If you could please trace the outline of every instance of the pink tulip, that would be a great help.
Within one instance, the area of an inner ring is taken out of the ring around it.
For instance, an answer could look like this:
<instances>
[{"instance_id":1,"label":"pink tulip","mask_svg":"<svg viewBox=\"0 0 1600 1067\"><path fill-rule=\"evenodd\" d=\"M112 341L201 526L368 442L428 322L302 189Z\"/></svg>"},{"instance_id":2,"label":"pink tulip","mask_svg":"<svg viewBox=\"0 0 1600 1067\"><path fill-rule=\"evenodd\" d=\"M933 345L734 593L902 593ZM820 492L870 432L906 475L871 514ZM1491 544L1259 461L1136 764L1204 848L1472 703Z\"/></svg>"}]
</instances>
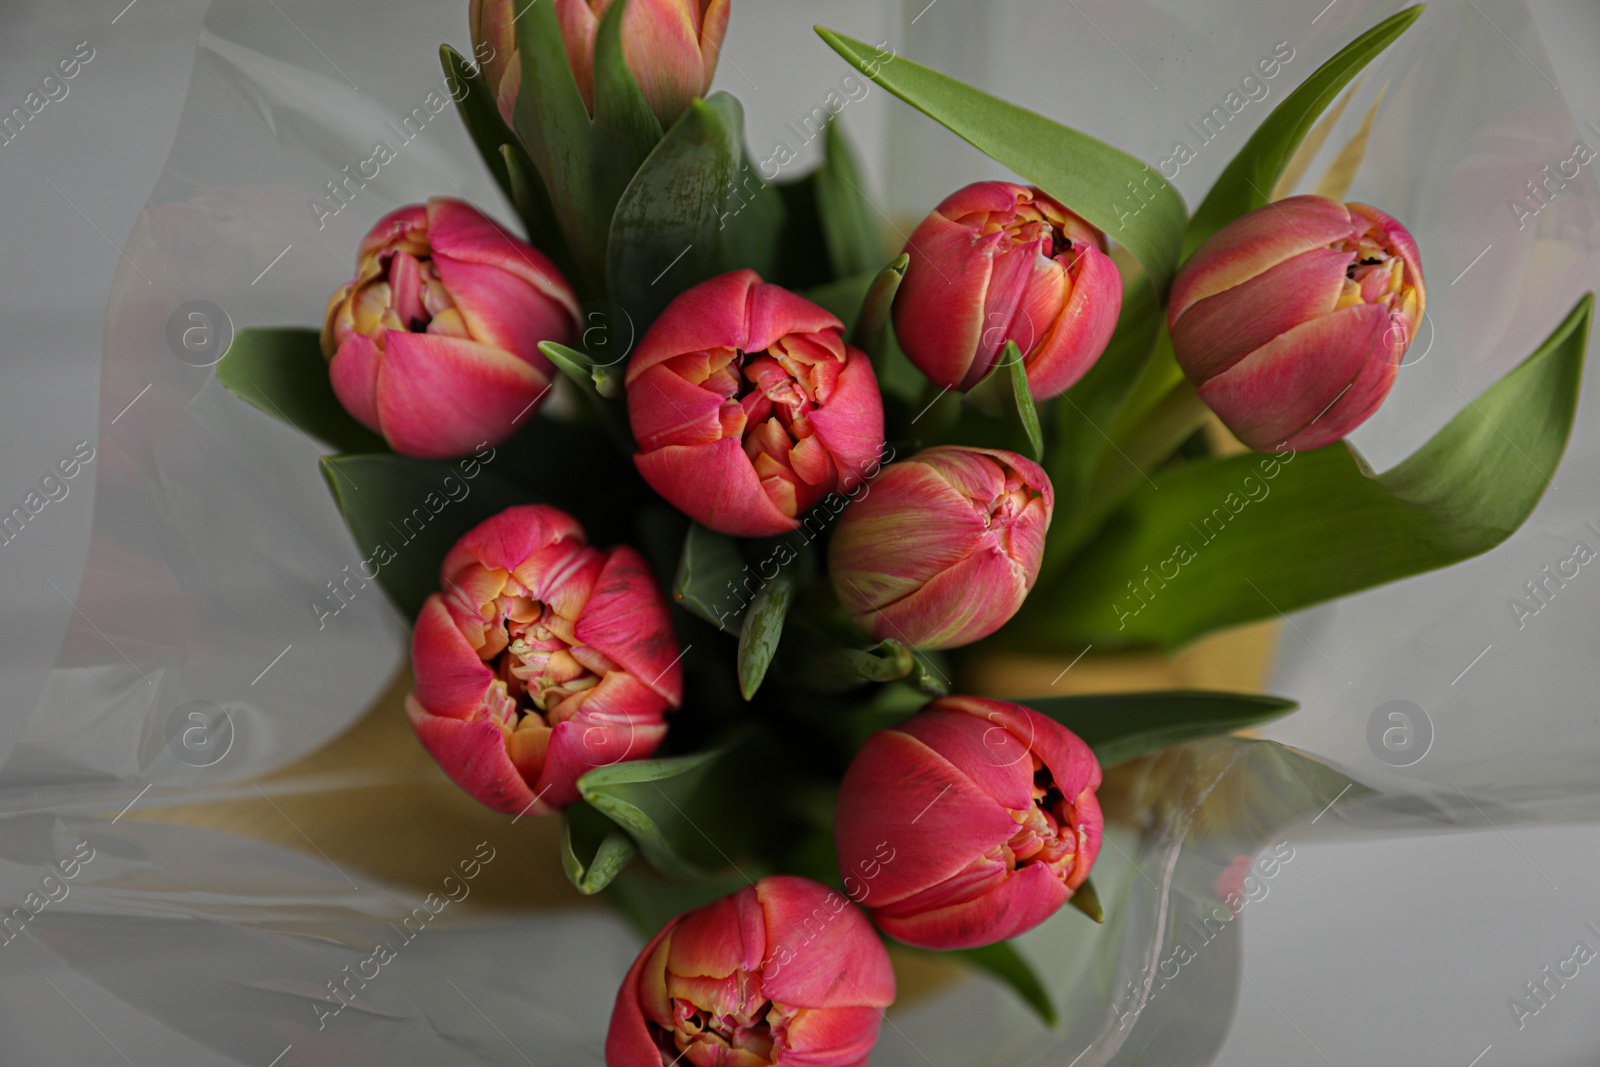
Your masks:
<instances>
[{"instance_id":1,"label":"pink tulip","mask_svg":"<svg viewBox=\"0 0 1600 1067\"><path fill-rule=\"evenodd\" d=\"M1102 770L1089 746L1068 729L1029 708L997 700L956 696L936 699L905 723L873 734L856 755L843 780L838 798L834 837L841 872L872 871L863 898L880 930L910 945L941 950L989 945L1032 929L1056 912L1086 880L1102 845L1103 819L1096 793ZM892 860L879 862L886 849Z\"/></svg>"},{"instance_id":2,"label":"pink tulip","mask_svg":"<svg viewBox=\"0 0 1600 1067\"><path fill-rule=\"evenodd\" d=\"M969 185L950 196L917 227L905 249L911 260L893 306L896 335L907 356L936 386L969 391L994 370L1008 341L1015 341L1023 359L1030 391L1037 400L1057 396L1079 380L1103 353L1115 328L1123 297L1120 274L1108 255L1105 235L1039 190L996 180Z\"/></svg>"},{"instance_id":3,"label":"pink tulip","mask_svg":"<svg viewBox=\"0 0 1600 1067\"><path fill-rule=\"evenodd\" d=\"M1257 449L1314 449L1343 438L1374 413L1388 393L1425 309L1425 291L1418 250L1408 231L1392 217L1370 206L1306 194L1276 202L1239 217L1208 239L1184 265L1172 287L1168 316L1176 358L1206 403L1241 441Z\"/></svg>"},{"instance_id":4,"label":"pink tulip","mask_svg":"<svg viewBox=\"0 0 1600 1067\"><path fill-rule=\"evenodd\" d=\"M951 445L931 448L885 468L865 494L843 510L830 546L829 569L836 596L862 629L880 640L892 638L922 649L951 648L971 643L997 630L1016 613L1037 578L1053 507L1053 489L1044 471L1030 460L1011 452Z\"/></svg>"},{"instance_id":5,"label":"pink tulip","mask_svg":"<svg viewBox=\"0 0 1600 1067\"><path fill-rule=\"evenodd\" d=\"M639 450L635 463L647 482L677 508L711 529L735 536L774 536L798 527L797 516L818 504L828 493L854 491L880 460L884 444L883 410L874 372L864 352L843 342L841 322L829 312L778 286L764 283L754 271L738 270L706 281L677 296L644 335L626 373L629 415Z\"/></svg>"},{"instance_id":6,"label":"pink tulip","mask_svg":"<svg viewBox=\"0 0 1600 1067\"><path fill-rule=\"evenodd\" d=\"M589 546L577 521L549 505L511 507L469 531L448 553L440 570L444 591L427 598L412 636L416 690L407 700L408 716L422 744L456 783L485 805L505 813L545 813L578 800L577 781L588 769L651 755L666 732L662 713L681 702L682 677L666 602L637 550L624 546L604 551Z\"/></svg>"},{"instance_id":7,"label":"pink tulip","mask_svg":"<svg viewBox=\"0 0 1600 1067\"><path fill-rule=\"evenodd\" d=\"M403 207L380 220L359 246L357 279L337 290L328 306L321 336L333 389L352 417L384 437L394 451L423 458L451 458L506 439L528 418L550 385L551 366L536 347L541 341L568 342L576 332L579 305L566 281L546 257L464 202L435 197L426 204Z\"/></svg>"},{"instance_id":8,"label":"pink tulip","mask_svg":"<svg viewBox=\"0 0 1600 1067\"><path fill-rule=\"evenodd\" d=\"M623 57L650 107L664 127L670 126L695 98L706 95L715 72L730 14L730 0L630 0L622 22ZM484 73L507 126L513 125L514 108L521 84L521 67L514 22L530 0L471 0L470 19L474 44L491 56L483 62ZM562 32L564 47L580 93L591 114L594 108L594 47L599 23L614 0L555 0L555 13Z\"/></svg>"},{"instance_id":9,"label":"pink tulip","mask_svg":"<svg viewBox=\"0 0 1600 1067\"><path fill-rule=\"evenodd\" d=\"M895 1000L895 980L887 952L863 914L842 895L801 877L773 876L669 921L639 954L617 994L605 1050L607 1067L765 1067L866 1067L885 1008Z\"/></svg>"}]
</instances>

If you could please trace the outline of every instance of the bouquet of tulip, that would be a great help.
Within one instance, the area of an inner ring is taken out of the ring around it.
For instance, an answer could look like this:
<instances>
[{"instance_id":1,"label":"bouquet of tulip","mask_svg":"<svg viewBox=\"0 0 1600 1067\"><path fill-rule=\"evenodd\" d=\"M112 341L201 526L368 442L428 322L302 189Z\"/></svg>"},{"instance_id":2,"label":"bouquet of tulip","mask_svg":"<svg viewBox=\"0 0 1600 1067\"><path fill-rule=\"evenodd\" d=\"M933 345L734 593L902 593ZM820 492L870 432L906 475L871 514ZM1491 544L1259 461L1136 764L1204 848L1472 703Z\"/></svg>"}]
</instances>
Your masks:
<instances>
[{"instance_id":1,"label":"bouquet of tulip","mask_svg":"<svg viewBox=\"0 0 1600 1067\"><path fill-rule=\"evenodd\" d=\"M1003 701L971 692L972 664L999 649L1055 657L1068 667L1091 648L1176 647L1197 637L1454 563L1500 544L1533 510L1570 433L1591 305L1586 297L1533 354L1395 469L1376 475L1343 439L1382 404L1426 315L1422 254L1402 223L1376 206L1283 192L1328 132L1318 120L1356 75L1419 16L1415 7L1372 27L1284 97L1191 215L1161 174L1115 148L864 42L818 30L846 62L1028 182L986 181L951 192L894 251L836 123L820 169L788 182L745 147L738 100L708 91L729 15L729 0L472 0L472 59L443 47L445 74L472 139L524 228L517 234L461 200L439 197L380 218L356 252L356 277L332 296L321 329L244 329L218 368L221 382L240 398L329 445L325 478L364 558L327 600L374 581L415 624L408 717L419 741L461 789L506 816L558 815L562 866L581 893L603 893L652 936L620 986L605 1051L609 1065L866 1063L896 988L883 938L959 957L1004 979L1049 1019L1050 997L1009 942L1070 904L1097 921L1103 910L1089 878L1103 840L1102 773L1170 746L1255 725L1291 710L1292 702L1244 693L1166 692Z\"/></svg>"}]
</instances>

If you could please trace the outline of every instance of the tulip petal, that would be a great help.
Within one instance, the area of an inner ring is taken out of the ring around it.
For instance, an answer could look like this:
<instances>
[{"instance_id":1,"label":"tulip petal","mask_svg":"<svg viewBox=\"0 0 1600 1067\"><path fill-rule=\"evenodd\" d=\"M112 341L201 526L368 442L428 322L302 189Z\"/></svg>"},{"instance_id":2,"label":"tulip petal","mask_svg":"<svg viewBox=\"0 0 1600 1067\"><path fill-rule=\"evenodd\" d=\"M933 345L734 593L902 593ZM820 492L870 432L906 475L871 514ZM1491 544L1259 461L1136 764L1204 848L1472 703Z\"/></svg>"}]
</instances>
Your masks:
<instances>
[{"instance_id":1,"label":"tulip petal","mask_svg":"<svg viewBox=\"0 0 1600 1067\"><path fill-rule=\"evenodd\" d=\"M700 27L691 18L691 7L695 16L699 14L699 1L687 5L681 0L633 0L624 15L623 32L624 58L650 108L664 127L670 126L694 98L704 94L709 85L700 39Z\"/></svg>"},{"instance_id":2,"label":"tulip petal","mask_svg":"<svg viewBox=\"0 0 1600 1067\"><path fill-rule=\"evenodd\" d=\"M606 1062L613 1065L632 1064L652 1065L662 1058L653 1038L646 1012L655 1007L654 1020L658 1025L666 1021L668 1009L664 995L658 992L663 984L667 952L661 951L662 945L674 935L679 919L669 921L643 949L628 971L618 990L611 1016L605 1047Z\"/></svg>"},{"instance_id":3,"label":"tulip petal","mask_svg":"<svg viewBox=\"0 0 1600 1067\"><path fill-rule=\"evenodd\" d=\"M963 559L928 579L910 594L856 616L856 623L880 640L894 638L926 651L969 645L1000 628L1018 611L1037 574L1026 569L1005 552L995 530L987 531Z\"/></svg>"},{"instance_id":4,"label":"tulip petal","mask_svg":"<svg viewBox=\"0 0 1600 1067\"><path fill-rule=\"evenodd\" d=\"M641 374L658 363L685 353L720 348L746 349L749 332L747 311L753 289L763 283L755 271L744 269L720 275L687 290L674 299L645 334L629 363L624 385L630 389Z\"/></svg>"},{"instance_id":5,"label":"tulip petal","mask_svg":"<svg viewBox=\"0 0 1600 1067\"><path fill-rule=\"evenodd\" d=\"M553 544L568 543L578 548L587 544L586 536L580 524L564 511L547 505L522 505L506 509L468 531L448 552L441 567L441 573L447 581L467 567L476 564L486 568L513 571L532 555Z\"/></svg>"},{"instance_id":6,"label":"tulip petal","mask_svg":"<svg viewBox=\"0 0 1600 1067\"><path fill-rule=\"evenodd\" d=\"M1234 287L1193 303L1172 326L1174 351L1185 356L1183 368L1190 381L1201 382L1226 371L1260 347L1302 323L1334 311L1344 286L1346 272L1356 253L1320 247L1291 257Z\"/></svg>"},{"instance_id":7,"label":"tulip petal","mask_svg":"<svg viewBox=\"0 0 1600 1067\"><path fill-rule=\"evenodd\" d=\"M1230 288L1290 258L1318 248L1324 248L1355 236L1350 211L1341 203L1318 195L1290 197L1238 218L1209 238L1185 263L1173 285L1168 304L1168 325L1175 324L1193 304Z\"/></svg>"},{"instance_id":8,"label":"tulip petal","mask_svg":"<svg viewBox=\"0 0 1600 1067\"><path fill-rule=\"evenodd\" d=\"M1064 883L1048 866L1030 863L999 883L992 891L971 900L937 909L900 914L880 910L874 913L878 926L887 934L911 946L941 950L977 947L1012 938L1039 925L1056 912L1071 895Z\"/></svg>"},{"instance_id":9,"label":"tulip petal","mask_svg":"<svg viewBox=\"0 0 1600 1067\"><path fill-rule=\"evenodd\" d=\"M450 198L436 197L427 202L428 240L435 255L462 262L498 268L519 278L565 309L575 327L579 317L579 309L575 295L552 261L542 253L517 237L469 204Z\"/></svg>"},{"instance_id":10,"label":"tulip petal","mask_svg":"<svg viewBox=\"0 0 1600 1067\"><path fill-rule=\"evenodd\" d=\"M636 465L646 482L665 499L712 530L739 537L777 536L798 527L797 520L780 512L765 493L738 439L726 438L709 445L669 446L635 456Z\"/></svg>"},{"instance_id":11,"label":"tulip petal","mask_svg":"<svg viewBox=\"0 0 1600 1067\"><path fill-rule=\"evenodd\" d=\"M1072 292L1043 341L1028 357L1026 365L1029 389L1035 400L1045 400L1063 393L1082 378L1105 351L1115 330L1122 303L1122 280L1114 261L1096 247L1079 248L1072 279Z\"/></svg>"},{"instance_id":12,"label":"tulip petal","mask_svg":"<svg viewBox=\"0 0 1600 1067\"><path fill-rule=\"evenodd\" d=\"M748 332L744 348L750 352L765 351L785 336L792 334L817 334L843 330L843 324L836 316L798 294L777 285L762 282L751 290L747 314Z\"/></svg>"},{"instance_id":13,"label":"tulip petal","mask_svg":"<svg viewBox=\"0 0 1600 1067\"><path fill-rule=\"evenodd\" d=\"M665 600L643 557L631 547L622 546L612 550L577 623L576 636L580 642L598 649L676 708L682 701L681 659Z\"/></svg>"},{"instance_id":14,"label":"tulip petal","mask_svg":"<svg viewBox=\"0 0 1600 1067\"><path fill-rule=\"evenodd\" d=\"M841 1007L820 1010L802 1009L789 1021L784 1034L784 1051L780 1062L786 1067L864 1067L877 1040L884 1016L879 1007Z\"/></svg>"},{"instance_id":15,"label":"tulip petal","mask_svg":"<svg viewBox=\"0 0 1600 1067\"><path fill-rule=\"evenodd\" d=\"M329 366L330 383L341 404L356 420L374 432L381 433L377 397L377 388L382 355L374 342L365 335L351 332L340 345Z\"/></svg>"},{"instance_id":16,"label":"tulip petal","mask_svg":"<svg viewBox=\"0 0 1600 1067\"><path fill-rule=\"evenodd\" d=\"M755 888L766 920L767 959L783 959L785 947L793 954L793 961L781 966L769 962L763 973L763 993L777 1003L799 1008L886 1007L894 1001L895 989L893 971L886 953L862 951L863 944L877 945L876 937L863 913L839 893L810 880L793 876L773 876L762 879Z\"/></svg>"},{"instance_id":17,"label":"tulip petal","mask_svg":"<svg viewBox=\"0 0 1600 1067\"><path fill-rule=\"evenodd\" d=\"M414 697L408 697L406 704L408 718L420 742L449 777L468 794L492 809L509 814L523 813L546 814L554 809L538 799L511 762L500 727L487 719L465 720L430 714Z\"/></svg>"},{"instance_id":18,"label":"tulip petal","mask_svg":"<svg viewBox=\"0 0 1600 1067\"><path fill-rule=\"evenodd\" d=\"M673 976L725 978L738 971L758 972L767 953L767 929L754 887L748 887L680 917L667 957L667 969Z\"/></svg>"},{"instance_id":19,"label":"tulip petal","mask_svg":"<svg viewBox=\"0 0 1600 1067\"><path fill-rule=\"evenodd\" d=\"M951 763L918 740L894 729L872 735L850 764L839 791L834 838L841 872L877 872L869 883L869 899L874 909L895 903L959 873L975 857L1009 841L1018 829L1009 812ZM892 849L892 858L875 866L873 860L881 860L880 846ZM938 848L923 847L924 842L939 842Z\"/></svg>"},{"instance_id":20,"label":"tulip petal","mask_svg":"<svg viewBox=\"0 0 1600 1067\"><path fill-rule=\"evenodd\" d=\"M648 697L657 708L656 723L592 721L581 715L554 726L539 777L535 785L545 804L562 808L582 798L576 784L587 771L629 760L645 758L652 754L665 736L666 726L659 723L660 698L626 675L614 672L608 675L584 703L585 712L590 702L608 699L597 694L608 685Z\"/></svg>"},{"instance_id":21,"label":"tulip petal","mask_svg":"<svg viewBox=\"0 0 1600 1067\"><path fill-rule=\"evenodd\" d=\"M908 240L906 251L911 259L892 307L896 337L907 356L933 383L945 389L967 388L966 382L982 377L990 368L975 361L985 328L985 297L989 285L995 251L1003 235L980 236L936 211L922 222Z\"/></svg>"},{"instance_id":22,"label":"tulip petal","mask_svg":"<svg viewBox=\"0 0 1600 1067\"><path fill-rule=\"evenodd\" d=\"M1383 305L1357 305L1311 320L1280 336L1198 388L1201 397L1243 442L1257 449L1270 450L1293 441L1297 449L1309 441L1329 442L1347 435L1356 425L1333 414L1336 403L1353 384L1368 363L1375 360L1387 367L1391 383L1394 367L1388 358L1389 313Z\"/></svg>"},{"instance_id":23,"label":"tulip petal","mask_svg":"<svg viewBox=\"0 0 1600 1067\"><path fill-rule=\"evenodd\" d=\"M487 442L501 441L525 421L547 390L550 380L533 366L504 350L458 338L390 331L385 335L385 354L379 369L376 397L379 415L388 443L399 453L422 458L452 458L465 455Z\"/></svg>"},{"instance_id":24,"label":"tulip petal","mask_svg":"<svg viewBox=\"0 0 1600 1067\"><path fill-rule=\"evenodd\" d=\"M1013 705L1000 701L950 697L933 701L921 712L894 729L918 740L962 772L998 804L1013 811L1024 811L1033 805L1033 752L1039 731L1035 724L1006 713Z\"/></svg>"},{"instance_id":25,"label":"tulip petal","mask_svg":"<svg viewBox=\"0 0 1600 1067\"><path fill-rule=\"evenodd\" d=\"M837 490L846 493L875 473L884 453L884 419L881 395L870 360L863 350L847 345L845 365L826 404L810 412L809 421L837 470Z\"/></svg>"},{"instance_id":26,"label":"tulip petal","mask_svg":"<svg viewBox=\"0 0 1600 1067\"><path fill-rule=\"evenodd\" d=\"M497 266L487 266L436 254L433 261L442 282L466 322L474 340L509 351L538 369L548 379L552 366L538 348L540 342L569 343L574 332L574 321L564 306L519 277Z\"/></svg>"},{"instance_id":27,"label":"tulip petal","mask_svg":"<svg viewBox=\"0 0 1600 1067\"><path fill-rule=\"evenodd\" d=\"M440 593L428 597L416 622L412 643L413 668L416 680L416 698L430 714L457 719L466 719L482 713L485 695L494 678L493 672L478 656L451 617Z\"/></svg>"},{"instance_id":28,"label":"tulip petal","mask_svg":"<svg viewBox=\"0 0 1600 1067\"><path fill-rule=\"evenodd\" d=\"M644 373L626 390L632 431L640 451L649 452L667 446L709 445L726 437L722 414L725 401L721 395L688 380L669 367L657 365Z\"/></svg>"}]
</instances>

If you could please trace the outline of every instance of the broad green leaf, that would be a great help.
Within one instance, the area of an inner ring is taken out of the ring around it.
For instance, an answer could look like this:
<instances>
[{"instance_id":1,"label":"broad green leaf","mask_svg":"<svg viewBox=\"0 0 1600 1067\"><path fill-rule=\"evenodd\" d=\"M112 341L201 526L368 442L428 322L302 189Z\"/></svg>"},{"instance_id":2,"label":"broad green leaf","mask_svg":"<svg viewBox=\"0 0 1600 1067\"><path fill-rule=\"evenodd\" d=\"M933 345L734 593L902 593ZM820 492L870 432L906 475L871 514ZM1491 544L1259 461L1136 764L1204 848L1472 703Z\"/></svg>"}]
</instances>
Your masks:
<instances>
[{"instance_id":1,"label":"broad green leaf","mask_svg":"<svg viewBox=\"0 0 1600 1067\"><path fill-rule=\"evenodd\" d=\"M1234 219L1269 202L1268 197L1300 143L1326 108L1332 104L1344 86L1420 17L1424 7L1419 4L1395 14L1360 36L1331 58L1278 104L1222 173L1195 212L1182 241L1184 258L1193 252L1205 239Z\"/></svg>"},{"instance_id":2,"label":"broad green leaf","mask_svg":"<svg viewBox=\"0 0 1600 1067\"><path fill-rule=\"evenodd\" d=\"M885 376L887 359L889 353L889 331L893 302L909 264L909 255L903 253L876 274L860 303L860 311L852 329L852 340L868 354L880 380Z\"/></svg>"},{"instance_id":3,"label":"broad green leaf","mask_svg":"<svg viewBox=\"0 0 1600 1067\"><path fill-rule=\"evenodd\" d=\"M1295 702L1275 697L1207 691L1166 691L1043 698L1025 701L1026 705L1067 727L1092 747L1102 766L1108 768L1182 742L1260 725L1286 715L1298 706Z\"/></svg>"},{"instance_id":4,"label":"broad green leaf","mask_svg":"<svg viewBox=\"0 0 1600 1067\"><path fill-rule=\"evenodd\" d=\"M1556 470L1573 423L1594 300L1587 294L1537 351L1460 412L1416 453L1389 472L1375 476L1344 442L1306 453L1252 454L1180 466L1138 491L1057 578L1037 585L1003 640L1016 646L1055 648L1092 643L1102 647L1142 643L1171 647L1214 629L1276 615L1458 562L1501 544L1527 519Z\"/></svg>"},{"instance_id":5,"label":"broad green leaf","mask_svg":"<svg viewBox=\"0 0 1600 1067\"><path fill-rule=\"evenodd\" d=\"M668 877L698 880L719 866L720 847L702 828L710 823L705 804L698 794L724 750L715 750L694 755L659 759L625 761L589 771L576 783L583 799L627 832L651 866Z\"/></svg>"},{"instance_id":6,"label":"broad green leaf","mask_svg":"<svg viewBox=\"0 0 1600 1067\"><path fill-rule=\"evenodd\" d=\"M607 258L613 298L644 330L674 296L700 281L746 266L767 277L777 261L784 209L778 191L750 173L743 151L743 111L735 98L724 92L691 104L646 159L621 196L611 223Z\"/></svg>"},{"instance_id":7,"label":"broad green leaf","mask_svg":"<svg viewBox=\"0 0 1600 1067\"><path fill-rule=\"evenodd\" d=\"M1005 413L1008 421L1019 427L1027 442L1031 456L1036 461L1042 461L1044 444L1040 422L1027 381L1026 370L1022 356L1015 342L1008 340L1003 351L1002 362L1005 366L1007 386Z\"/></svg>"},{"instance_id":8,"label":"broad green leaf","mask_svg":"<svg viewBox=\"0 0 1600 1067\"><path fill-rule=\"evenodd\" d=\"M1102 463L1126 462L1110 448L1110 430L1149 363L1160 327L1161 309L1147 276L1137 270L1124 273L1124 295L1118 325L1106 350L1089 372L1057 401L1054 407L1054 432L1043 464L1056 494L1055 516L1046 544L1041 580L1055 573L1094 530L1084 519L1092 484Z\"/></svg>"},{"instance_id":9,"label":"broad green leaf","mask_svg":"<svg viewBox=\"0 0 1600 1067\"><path fill-rule=\"evenodd\" d=\"M515 131L542 179L556 218L580 269L581 289L598 290L604 261L605 222L598 212L593 177L593 133L590 117L571 71L553 3L529 3L514 21L522 78L513 116Z\"/></svg>"},{"instance_id":10,"label":"broad green leaf","mask_svg":"<svg viewBox=\"0 0 1600 1067\"><path fill-rule=\"evenodd\" d=\"M506 479L483 467L494 459L467 459L454 463L426 461L390 454L327 456L321 462L324 477L364 559L358 569L363 575L376 570L376 580L404 617L414 620L427 596L440 589L439 567L450 547L469 529L508 507L529 502L528 495Z\"/></svg>"},{"instance_id":11,"label":"broad green leaf","mask_svg":"<svg viewBox=\"0 0 1600 1067\"><path fill-rule=\"evenodd\" d=\"M995 160L1054 197L1134 253L1162 293L1166 290L1177 262L1187 216L1181 198L1159 173L1135 158L1092 137L990 95L930 69L819 26L817 33L849 62L882 87L940 123Z\"/></svg>"},{"instance_id":12,"label":"broad green leaf","mask_svg":"<svg viewBox=\"0 0 1600 1067\"><path fill-rule=\"evenodd\" d=\"M779 644L793 592L793 581L787 574L779 573L773 580L764 583L756 593L744 615L739 638L737 662L741 694L747 701L753 697L765 676Z\"/></svg>"},{"instance_id":13,"label":"broad green leaf","mask_svg":"<svg viewBox=\"0 0 1600 1067\"><path fill-rule=\"evenodd\" d=\"M673 600L694 615L726 632L735 632L730 622L738 618L745 604L738 591L741 587L738 582L747 569L735 540L692 523L684 542L672 591Z\"/></svg>"},{"instance_id":14,"label":"broad green leaf","mask_svg":"<svg viewBox=\"0 0 1600 1067\"><path fill-rule=\"evenodd\" d=\"M1098 893L1091 878L1085 880L1069 899L1069 903L1096 923L1104 923L1104 910Z\"/></svg>"},{"instance_id":15,"label":"broad green leaf","mask_svg":"<svg viewBox=\"0 0 1600 1067\"><path fill-rule=\"evenodd\" d=\"M864 181L853 153L840 131L840 123L836 120L827 125L824 137L824 163L814 176L815 191L822 232L835 276L845 277L875 270L890 253L884 234L885 221L864 190Z\"/></svg>"},{"instance_id":16,"label":"broad green leaf","mask_svg":"<svg viewBox=\"0 0 1600 1067\"><path fill-rule=\"evenodd\" d=\"M217 369L218 382L234 396L340 452L383 452L389 450L384 440L357 422L344 408L333 391L317 330L300 328L248 328L237 332Z\"/></svg>"},{"instance_id":17,"label":"broad green leaf","mask_svg":"<svg viewBox=\"0 0 1600 1067\"><path fill-rule=\"evenodd\" d=\"M578 277L578 268L541 176L519 144L506 144L499 149L509 179L511 199L523 224L530 243L549 256L565 276Z\"/></svg>"},{"instance_id":18,"label":"broad green leaf","mask_svg":"<svg viewBox=\"0 0 1600 1067\"><path fill-rule=\"evenodd\" d=\"M441 44L440 55L448 87L460 86L460 93L452 91L450 95L456 102L458 112L483 162L506 197L515 203L515 198L501 148L515 139L499 114L495 95L490 89L478 66L471 64L449 44Z\"/></svg>"},{"instance_id":19,"label":"broad green leaf","mask_svg":"<svg viewBox=\"0 0 1600 1067\"><path fill-rule=\"evenodd\" d=\"M624 59L621 28L628 0L619 0L607 8L596 32L594 48L594 180L597 217L609 220L624 189L663 135L663 131Z\"/></svg>"},{"instance_id":20,"label":"broad green leaf","mask_svg":"<svg viewBox=\"0 0 1600 1067\"><path fill-rule=\"evenodd\" d=\"M638 852L631 838L592 807L581 802L567 806L562 813L560 850L563 868L574 887L587 896L597 893L608 886Z\"/></svg>"},{"instance_id":21,"label":"broad green leaf","mask_svg":"<svg viewBox=\"0 0 1600 1067\"><path fill-rule=\"evenodd\" d=\"M1058 1020L1058 1011L1048 989L1033 968L1009 940L977 948L963 949L941 954L959 958L969 965L994 977L1012 989L1040 1018L1046 1025L1054 1027Z\"/></svg>"}]
</instances>

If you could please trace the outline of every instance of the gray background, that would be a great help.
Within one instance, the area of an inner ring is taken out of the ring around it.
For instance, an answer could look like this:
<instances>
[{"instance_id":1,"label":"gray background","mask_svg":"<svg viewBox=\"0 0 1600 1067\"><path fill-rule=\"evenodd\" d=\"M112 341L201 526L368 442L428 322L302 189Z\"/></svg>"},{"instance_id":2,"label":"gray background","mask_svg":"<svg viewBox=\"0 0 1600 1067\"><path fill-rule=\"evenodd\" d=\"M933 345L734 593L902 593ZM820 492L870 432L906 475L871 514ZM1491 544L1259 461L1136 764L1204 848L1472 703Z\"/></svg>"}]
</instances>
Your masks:
<instances>
[{"instance_id":1,"label":"gray background","mask_svg":"<svg viewBox=\"0 0 1600 1067\"><path fill-rule=\"evenodd\" d=\"M1297 1063L1593 1064L1600 1053L1600 963L1586 968L1519 1031L1506 1002L1580 939L1600 947L1582 924L1600 920L1600 829L1581 825L1382 840L1303 843L1240 928L1246 960L1235 1029L1216 1063L1238 1065ZM199 0L6 1L0 20L0 106L15 106L56 59L87 38L97 51L64 100L51 103L14 142L0 147L0 247L6 251L0 298L0 501L8 510L77 442L97 436L102 314L122 244L159 173L176 127L205 4ZM61 966L36 946L19 942L0 951L0 1063L222 1063L215 1054L188 1043ZM15 723L28 715L63 634L85 554L93 504L90 477L82 477L12 544L1 546L0 719ZM718 83L744 98L755 143L801 113L843 71L804 29L812 22L871 22L863 7L879 7L885 31L903 19L899 4L738 0L727 55ZM1579 120L1600 115L1600 6L1589 0L1539 4L1534 13L1556 78ZM880 92L851 115L850 132L860 147L886 143L888 102ZM936 174L913 174L890 199L896 207L916 203L951 183ZM925 18L983 19L981 0L939 0ZM400 33L377 16L382 4L343 4L342 17L371 17L373 33ZM1369 771L1360 734L1352 727L1344 754L1353 768ZM1084 16L1105 24L1113 0L1081 0ZM1284 678L1305 671L1305 649L1285 648ZM881 151L864 153L879 182L891 172ZM1321 639L1332 619L1314 614L1301 625ZM804 46L761 50L780 33ZM1071 72L1040 69L1038 78L1071 77Z\"/></svg>"}]
</instances>

